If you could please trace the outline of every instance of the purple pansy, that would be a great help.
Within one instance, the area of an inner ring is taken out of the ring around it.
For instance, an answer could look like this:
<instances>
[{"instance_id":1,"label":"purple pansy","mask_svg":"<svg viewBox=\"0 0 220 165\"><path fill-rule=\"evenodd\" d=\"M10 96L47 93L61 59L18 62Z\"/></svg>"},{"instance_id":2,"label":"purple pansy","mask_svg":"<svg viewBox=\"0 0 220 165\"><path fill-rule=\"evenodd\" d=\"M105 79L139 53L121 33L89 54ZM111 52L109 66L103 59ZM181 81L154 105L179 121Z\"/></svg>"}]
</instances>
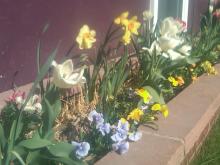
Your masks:
<instances>
[{"instance_id":1,"label":"purple pansy","mask_svg":"<svg viewBox=\"0 0 220 165\"><path fill-rule=\"evenodd\" d=\"M134 141L135 142L141 139L142 137L142 133L140 132L133 132L131 133L130 133L128 138L129 138L130 141Z\"/></svg>"},{"instance_id":2,"label":"purple pansy","mask_svg":"<svg viewBox=\"0 0 220 165\"><path fill-rule=\"evenodd\" d=\"M104 123L103 115L100 113L96 112L96 110L94 110L90 112L88 116L88 120L91 122L94 122L96 124L96 128L97 128Z\"/></svg>"},{"instance_id":3,"label":"purple pansy","mask_svg":"<svg viewBox=\"0 0 220 165\"><path fill-rule=\"evenodd\" d=\"M108 123L105 123L101 125L100 124L99 128L98 128L102 135L105 136L105 135L110 133L111 127L112 126Z\"/></svg>"},{"instance_id":4,"label":"purple pansy","mask_svg":"<svg viewBox=\"0 0 220 165\"><path fill-rule=\"evenodd\" d=\"M120 141L122 142L114 143L112 146L113 150L119 153L119 154L123 154L127 152L129 149L129 142L125 141Z\"/></svg>"},{"instance_id":5,"label":"purple pansy","mask_svg":"<svg viewBox=\"0 0 220 165\"><path fill-rule=\"evenodd\" d=\"M88 155L88 153L90 149L90 144L87 142L83 142L79 143L74 141L72 141L72 145L76 147L75 149L75 153L77 158L80 159Z\"/></svg>"},{"instance_id":6,"label":"purple pansy","mask_svg":"<svg viewBox=\"0 0 220 165\"><path fill-rule=\"evenodd\" d=\"M129 131L129 125L128 121L124 121L126 122L119 120L117 128L120 129L122 129L126 131Z\"/></svg>"}]
</instances>

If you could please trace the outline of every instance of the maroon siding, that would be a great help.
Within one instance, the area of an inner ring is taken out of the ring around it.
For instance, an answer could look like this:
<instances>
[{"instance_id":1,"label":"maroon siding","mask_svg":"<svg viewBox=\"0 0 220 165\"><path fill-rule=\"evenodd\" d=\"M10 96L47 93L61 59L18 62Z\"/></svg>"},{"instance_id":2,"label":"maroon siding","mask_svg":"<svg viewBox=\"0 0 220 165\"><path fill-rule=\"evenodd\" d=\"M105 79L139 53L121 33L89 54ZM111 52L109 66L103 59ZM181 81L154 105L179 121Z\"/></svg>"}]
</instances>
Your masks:
<instances>
[{"instance_id":1,"label":"maroon siding","mask_svg":"<svg viewBox=\"0 0 220 165\"><path fill-rule=\"evenodd\" d=\"M54 48L59 40L63 40L62 41L59 51L59 56L61 56L68 48L72 43L72 40L74 40L79 29L83 24L87 24L97 31L98 37L102 36L113 19L115 17L125 10L129 10L133 14L140 14L147 6L147 0L18 0L0 0L0 92L10 88L14 73L17 71L19 72L15 81L18 86L32 81L36 75L35 52L37 40L39 37L40 31L45 23L50 22L50 27L43 39L43 54L47 54L50 50Z\"/></svg>"}]
</instances>

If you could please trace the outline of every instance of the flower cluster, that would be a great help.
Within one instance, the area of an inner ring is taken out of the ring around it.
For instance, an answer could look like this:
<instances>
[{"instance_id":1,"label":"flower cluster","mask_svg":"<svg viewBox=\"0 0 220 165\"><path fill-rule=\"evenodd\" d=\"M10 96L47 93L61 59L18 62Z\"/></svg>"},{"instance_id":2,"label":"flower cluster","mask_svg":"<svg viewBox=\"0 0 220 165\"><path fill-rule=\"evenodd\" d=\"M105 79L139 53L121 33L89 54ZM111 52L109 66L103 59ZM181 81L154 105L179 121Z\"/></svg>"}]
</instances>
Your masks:
<instances>
[{"instance_id":1,"label":"flower cluster","mask_svg":"<svg viewBox=\"0 0 220 165\"><path fill-rule=\"evenodd\" d=\"M172 85L173 87L182 86L183 86L185 82L184 81L183 77L181 76L179 76L175 77L171 76L167 78L169 79L168 80Z\"/></svg>"},{"instance_id":2,"label":"flower cluster","mask_svg":"<svg viewBox=\"0 0 220 165\"><path fill-rule=\"evenodd\" d=\"M132 36L133 35L138 35L138 29L140 28L141 24L139 21L138 23L137 16L134 16L129 19L128 20L129 12L127 11L123 13L118 17L116 18L114 22L116 23L114 24L121 25L124 31L124 34L122 38L122 42L126 45L130 44Z\"/></svg>"},{"instance_id":3,"label":"flower cluster","mask_svg":"<svg viewBox=\"0 0 220 165\"><path fill-rule=\"evenodd\" d=\"M201 66L204 70L205 72L211 75L216 75L219 73L217 71L212 65L209 61L206 61L202 63Z\"/></svg>"}]
</instances>

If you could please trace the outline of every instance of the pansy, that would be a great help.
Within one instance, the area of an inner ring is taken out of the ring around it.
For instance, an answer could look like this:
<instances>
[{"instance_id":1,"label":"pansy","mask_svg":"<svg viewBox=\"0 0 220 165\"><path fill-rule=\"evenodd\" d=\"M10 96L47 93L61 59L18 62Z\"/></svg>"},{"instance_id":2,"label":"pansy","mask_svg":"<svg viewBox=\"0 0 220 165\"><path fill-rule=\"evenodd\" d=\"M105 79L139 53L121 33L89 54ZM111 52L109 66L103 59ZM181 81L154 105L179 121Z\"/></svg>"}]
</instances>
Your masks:
<instances>
[{"instance_id":1,"label":"pansy","mask_svg":"<svg viewBox=\"0 0 220 165\"><path fill-rule=\"evenodd\" d=\"M138 122L139 122L141 118L144 114L144 113L141 109L137 108L133 110L132 110L128 116L127 118L128 120L132 119L130 120L134 120Z\"/></svg>"},{"instance_id":2,"label":"pansy","mask_svg":"<svg viewBox=\"0 0 220 165\"><path fill-rule=\"evenodd\" d=\"M88 153L90 149L90 144L87 142L83 142L79 143L74 141L71 142L72 144L75 148L75 153L77 158L80 159L88 155Z\"/></svg>"},{"instance_id":3,"label":"pansy","mask_svg":"<svg viewBox=\"0 0 220 165\"><path fill-rule=\"evenodd\" d=\"M167 106L166 105L162 105L158 103L157 103L155 104L151 107L152 112L153 111L160 111L163 115L165 118L169 115L169 111Z\"/></svg>"},{"instance_id":4,"label":"pansy","mask_svg":"<svg viewBox=\"0 0 220 165\"><path fill-rule=\"evenodd\" d=\"M177 81L179 86L185 85L184 84L185 82L182 76L178 76L177 78L176 76L176 81Z\"/></svg>"},{"instance_id":5,"label":"pansy","mask_svg":"<svg viewBox=\"0 0 220 165\"><path fill-rule=\"evenodd\" d=\"M99 114L96 110L94 110L90 112L88 116L88 120L91 122L94 122L96 124L96 128L99 128L102 124L103 126L104 120L103 116L100 112Z\"/></svg>"},{"instance_id":6,"label":"pansy","mask_svg":"<svg viewBox=\"0 0 220 165\"><path fill-rule=\"evenodd\" d=\"M101 133L104 137L105 135L110 133L111 129L111 125L108 123L104 123L100 125L98 129Z\"/></svg>"},{"instance_id":7,"label":"pansy","mask_svg":"<svg viewBox=\"0 0 220 165\"><path fill-rule=\"evenodd\" d=\"M96 37L96 32L94 30L90 30L89 26L87 25L83 25L83 27L81 28L79 33L76 39L77 43L79 44L79 48L82 49L90 49L92 46L95 41L96 43L95 35Z\"/></svg>"},{"instance_id":8,"label":"pansy","mask_svg":"<svg viewBox=\"0 0 220 165\"><path fill-rule=\"evenodd\" d=\"M140 88L142 89L136 89L136 94L142 98L145 104L149 103L152 98L152 97L146 89Z\"/></svg>"},{"instance_id":9,"label":"pansy","mask_svg":"<svg viewBox=\"0 0 220 165\"><path fill-rule=\"evenodd\" d=\"M129 131L130 125L128 121L126 119L122 118L118 121L118 123L117 128L122 129L126 131Z\"/></svg>"},{"instance_id":10,"label":"pansy","mask_svg":"<svg viewBox=\"0 0 220 165\"><path fill-rule=\"evenodd\" d=\"M73 63L71 59L65 61L61 64L57 64L54 60L52 63L53 68L54 66L53 75L53 82L57 87L62 88L71 88L76 85L78 84L85 83L86 80L84 76L83 77L84 71L84 67L74 70L73 67Z\"/></svg>"},{"instance_id":11,"label":"pansy","mask_svg":"<svg viewBox=\"0 0 220 165\"><path fill-rule=\"evenodd\" d=\"M171 86L177 87L179 85L178 82L174 77L170 76L169 78L168 76L168 81L173 85Z\"/></svg>"},{"instance_id":12,"label":"pansy","mask_svg":"<svg viewBox=\"0 0 220 165\"><path fill-rule=\"evenodd\" d=\"M120 128L117 128L115 132L111 137L111 139L115 142L120 142L126 140L128 135L128 131L125 130Z\"/></svg>"},{"instance_id":13,"label":"pansy","mask_svg":"<svg viewBox=\"0 0 220 165\"><path fill-rule=\"evenodd\" d=\"M128 139L131 141L135 142L141 139L142 137L142 133L140 132L131 132L133 133L129 133Z\"/></svg>"},{"instance_id":14,"label":"pansy","mask_svg":"<svg viewBox=\"0 0 220 165\"><path fill-rule=\"evenodd\" d=\"M118 25L121 25L119 24L124 25L124 21L128 19L127 18L129 14L129 13L130 12L126 11L124 12L118 17L114 20L114 23Z\"/></svg>"},{"instance_id":15,"label":"pansy","mask_svg":"<svg viewBox=\"0 0 220 165\"><path fill-rule=\"evenodd\" d=\"M120 154L126 154L124 153L128 152L129 148L129 142L125 141L120 141L122 142L114 143L112 146L113 150L119 153Z\"/></svg>"}]
</instances>

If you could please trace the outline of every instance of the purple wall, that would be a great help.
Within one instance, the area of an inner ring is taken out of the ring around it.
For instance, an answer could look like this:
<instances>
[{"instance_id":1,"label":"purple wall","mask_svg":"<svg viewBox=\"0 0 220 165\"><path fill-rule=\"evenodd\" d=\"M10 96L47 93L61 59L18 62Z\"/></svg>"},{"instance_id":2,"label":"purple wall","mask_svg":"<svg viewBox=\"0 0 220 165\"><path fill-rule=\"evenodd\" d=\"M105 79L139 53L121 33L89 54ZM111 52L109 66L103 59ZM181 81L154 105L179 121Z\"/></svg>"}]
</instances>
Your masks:
<instances>
[{"instance_id":1,"label":"purple wall","mask_svg":"<svg viewBox=\"0 0 220 165\"><path fill-rule=\"evenodd\" d=\"M37 41L43 26L48 22L50 22L50 27L43 39L43 54L46 55L50 50L54 48L59 40L62 40L59 52L60 57L69 47L76 36L80 27L84 24L87 24L97 31L97 38L103 36L107 28L113 19L115 17L125 10L129 10L133 14L141 14L143 10L147 8L147 0L0 0L0 92L11 88L14 73L18 71L15 82L18 86L32 81L36 75L36 57L35 53Z\"/></svg>"}]
</instances>

